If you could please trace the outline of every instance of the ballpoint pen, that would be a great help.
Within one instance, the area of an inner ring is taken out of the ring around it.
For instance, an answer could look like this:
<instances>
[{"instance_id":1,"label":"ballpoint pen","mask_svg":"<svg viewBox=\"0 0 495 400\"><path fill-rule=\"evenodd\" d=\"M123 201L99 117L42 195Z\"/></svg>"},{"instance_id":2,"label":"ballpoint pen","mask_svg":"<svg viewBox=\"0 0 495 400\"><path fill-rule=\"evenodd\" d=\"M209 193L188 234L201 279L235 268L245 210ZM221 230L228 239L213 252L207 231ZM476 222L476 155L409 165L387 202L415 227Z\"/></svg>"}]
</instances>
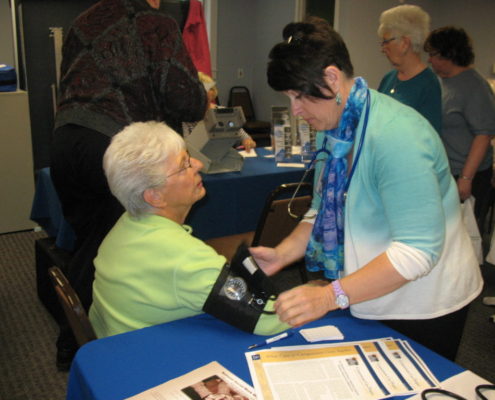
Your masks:
<instances>
[{"instance_id":1,"label":"ballpoint pen","mask_svg":"<svg viewBox=\"0 0 495 400\"><path fill-rule=\"evenodd\" d=\"M285 332L280 334L276 336L270 338L260 343L251 345L247 349L251 349L263 346L289 337L293 335L294 331L287 331Z\"/></svg>"}]
</instances>

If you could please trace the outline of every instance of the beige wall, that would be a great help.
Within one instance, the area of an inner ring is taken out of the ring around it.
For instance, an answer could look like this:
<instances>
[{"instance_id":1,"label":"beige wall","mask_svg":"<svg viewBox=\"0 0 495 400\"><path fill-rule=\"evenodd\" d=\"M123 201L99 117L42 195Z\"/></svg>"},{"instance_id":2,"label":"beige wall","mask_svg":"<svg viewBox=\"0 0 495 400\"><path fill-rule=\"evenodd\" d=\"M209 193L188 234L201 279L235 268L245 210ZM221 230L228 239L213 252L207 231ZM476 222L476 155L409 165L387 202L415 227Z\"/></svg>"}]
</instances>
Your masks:
<instances>
[{"instance_id":1,"label":"beige wall","mask_svg":"<svg viewBox=\"0 0 495 400\"><path fill-rule=\"evenodd\" d=\"M385 72L391 69L387 60L379 51L377 32L379 16L383 10L404 3L396 0L340 0L340 12L338 17L339 30L348 46L355 69L356 75L362 75L367 79L371 87L376 88ZM476 57L476 67L482 75L488 78L495 78L492 69L495 59L494 45L495 41L495 25L493 21L495 17L495 0L472 0L468 2L464 0L418 0L414 1L407 1L408 4L415 4L421 7L431 15L432 29L451 24L463 27L473 39Z\"/></svg>"},{"instance_id":2,"label":"beige wall","mask_svg":"<svg viewBox=\"0 0 495 400\"><path fill-rule=\"evenodd\" d=\"M11 11L9 4L9 0L0 0L0 63L10 65L14 65L13 37L12 36Z\"/></svg>"}]
</instances>

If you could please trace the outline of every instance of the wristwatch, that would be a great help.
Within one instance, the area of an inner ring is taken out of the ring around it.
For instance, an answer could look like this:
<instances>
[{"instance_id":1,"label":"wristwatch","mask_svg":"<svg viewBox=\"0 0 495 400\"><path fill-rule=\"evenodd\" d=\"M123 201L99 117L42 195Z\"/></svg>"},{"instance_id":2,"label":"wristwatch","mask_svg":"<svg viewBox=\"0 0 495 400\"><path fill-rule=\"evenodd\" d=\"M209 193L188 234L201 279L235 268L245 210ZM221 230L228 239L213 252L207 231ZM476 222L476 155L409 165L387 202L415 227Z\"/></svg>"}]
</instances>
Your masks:
<instances>
[{"instance_id":1,"label":"wristwatch","mask_svg":"<svg viewBox=\"0 0 495 400\"><path fill-rule=\"evenodd\" d=\"M339 280L333 280L331 284L334 292L336 305L341 309L345 309L349 307L349 299L348 297L342 288Z\"/></svg>"}]
</instances>

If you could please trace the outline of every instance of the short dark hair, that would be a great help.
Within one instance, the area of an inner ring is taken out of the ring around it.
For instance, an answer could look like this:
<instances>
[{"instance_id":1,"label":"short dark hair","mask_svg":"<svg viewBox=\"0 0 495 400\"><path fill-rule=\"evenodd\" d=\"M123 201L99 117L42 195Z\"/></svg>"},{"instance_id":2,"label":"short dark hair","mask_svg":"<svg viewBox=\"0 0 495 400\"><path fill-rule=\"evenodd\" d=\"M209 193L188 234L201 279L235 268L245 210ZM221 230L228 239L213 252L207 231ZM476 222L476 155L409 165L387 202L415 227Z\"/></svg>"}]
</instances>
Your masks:
<instances>
[{"instance_id":1,"label":"short dark hair","mask_svg":"<svg viewBox=\"0 0 495 400\"><path fill-rule=\"evenodd\" d=\"M470 38L464 29L451 26L446 26L432 31L427 38L424 45L424 50L429 53L437 51L440 56L449 60L459 66L466 67L473 64L475 57L473 49L472 42Z\"/></svg>"},{"instance_id":2,"label":"short dark hair","mask_svg":"<svg viewBox=\"0 0 495 400\"><path fill-rule=\"evenodd\" d=\"M276 91L294 90L308 96L327 99L332 97L325 96L320 89L325 88L332 92L323 79L325 68L330 65L334 65L342 71L349 78L353 76L353 68L347 48L342 38L330 25L326 20L316 17L308 17L304 22L290 23L283 30L284 41L275 45L268 55L270 59L267 70L268 83Z\"/></svg>"}]
</instances>

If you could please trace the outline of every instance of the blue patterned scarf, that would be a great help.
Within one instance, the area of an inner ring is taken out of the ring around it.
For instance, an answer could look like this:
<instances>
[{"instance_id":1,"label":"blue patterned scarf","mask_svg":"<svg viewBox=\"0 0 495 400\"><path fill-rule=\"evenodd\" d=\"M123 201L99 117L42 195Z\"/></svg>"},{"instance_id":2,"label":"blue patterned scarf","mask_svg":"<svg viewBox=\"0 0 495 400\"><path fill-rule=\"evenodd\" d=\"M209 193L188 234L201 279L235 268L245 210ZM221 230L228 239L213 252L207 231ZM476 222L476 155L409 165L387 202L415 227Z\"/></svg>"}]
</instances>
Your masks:
<instances>
[{"instance_id":1,"label":"blue patterned scarf","mask_svg":"<svg viewBox=\"0 0 495 400\"><path fill-rule=\"evenodd\" d=\"M321 201L318 213L306 251L306 267L310 271L324 270L326 278L333 279L339 279L339 271L343 270L344 260L344 217L345 195L347 188L347 174L348 168L347 155L353 146L357 128L367 98L368 88L366 81L359 76L355 81L348 98L338 127L324 132L325 136L322 151L328 143L330 155L326 161L321 179Z\"/></svg>"}]
</instances>

